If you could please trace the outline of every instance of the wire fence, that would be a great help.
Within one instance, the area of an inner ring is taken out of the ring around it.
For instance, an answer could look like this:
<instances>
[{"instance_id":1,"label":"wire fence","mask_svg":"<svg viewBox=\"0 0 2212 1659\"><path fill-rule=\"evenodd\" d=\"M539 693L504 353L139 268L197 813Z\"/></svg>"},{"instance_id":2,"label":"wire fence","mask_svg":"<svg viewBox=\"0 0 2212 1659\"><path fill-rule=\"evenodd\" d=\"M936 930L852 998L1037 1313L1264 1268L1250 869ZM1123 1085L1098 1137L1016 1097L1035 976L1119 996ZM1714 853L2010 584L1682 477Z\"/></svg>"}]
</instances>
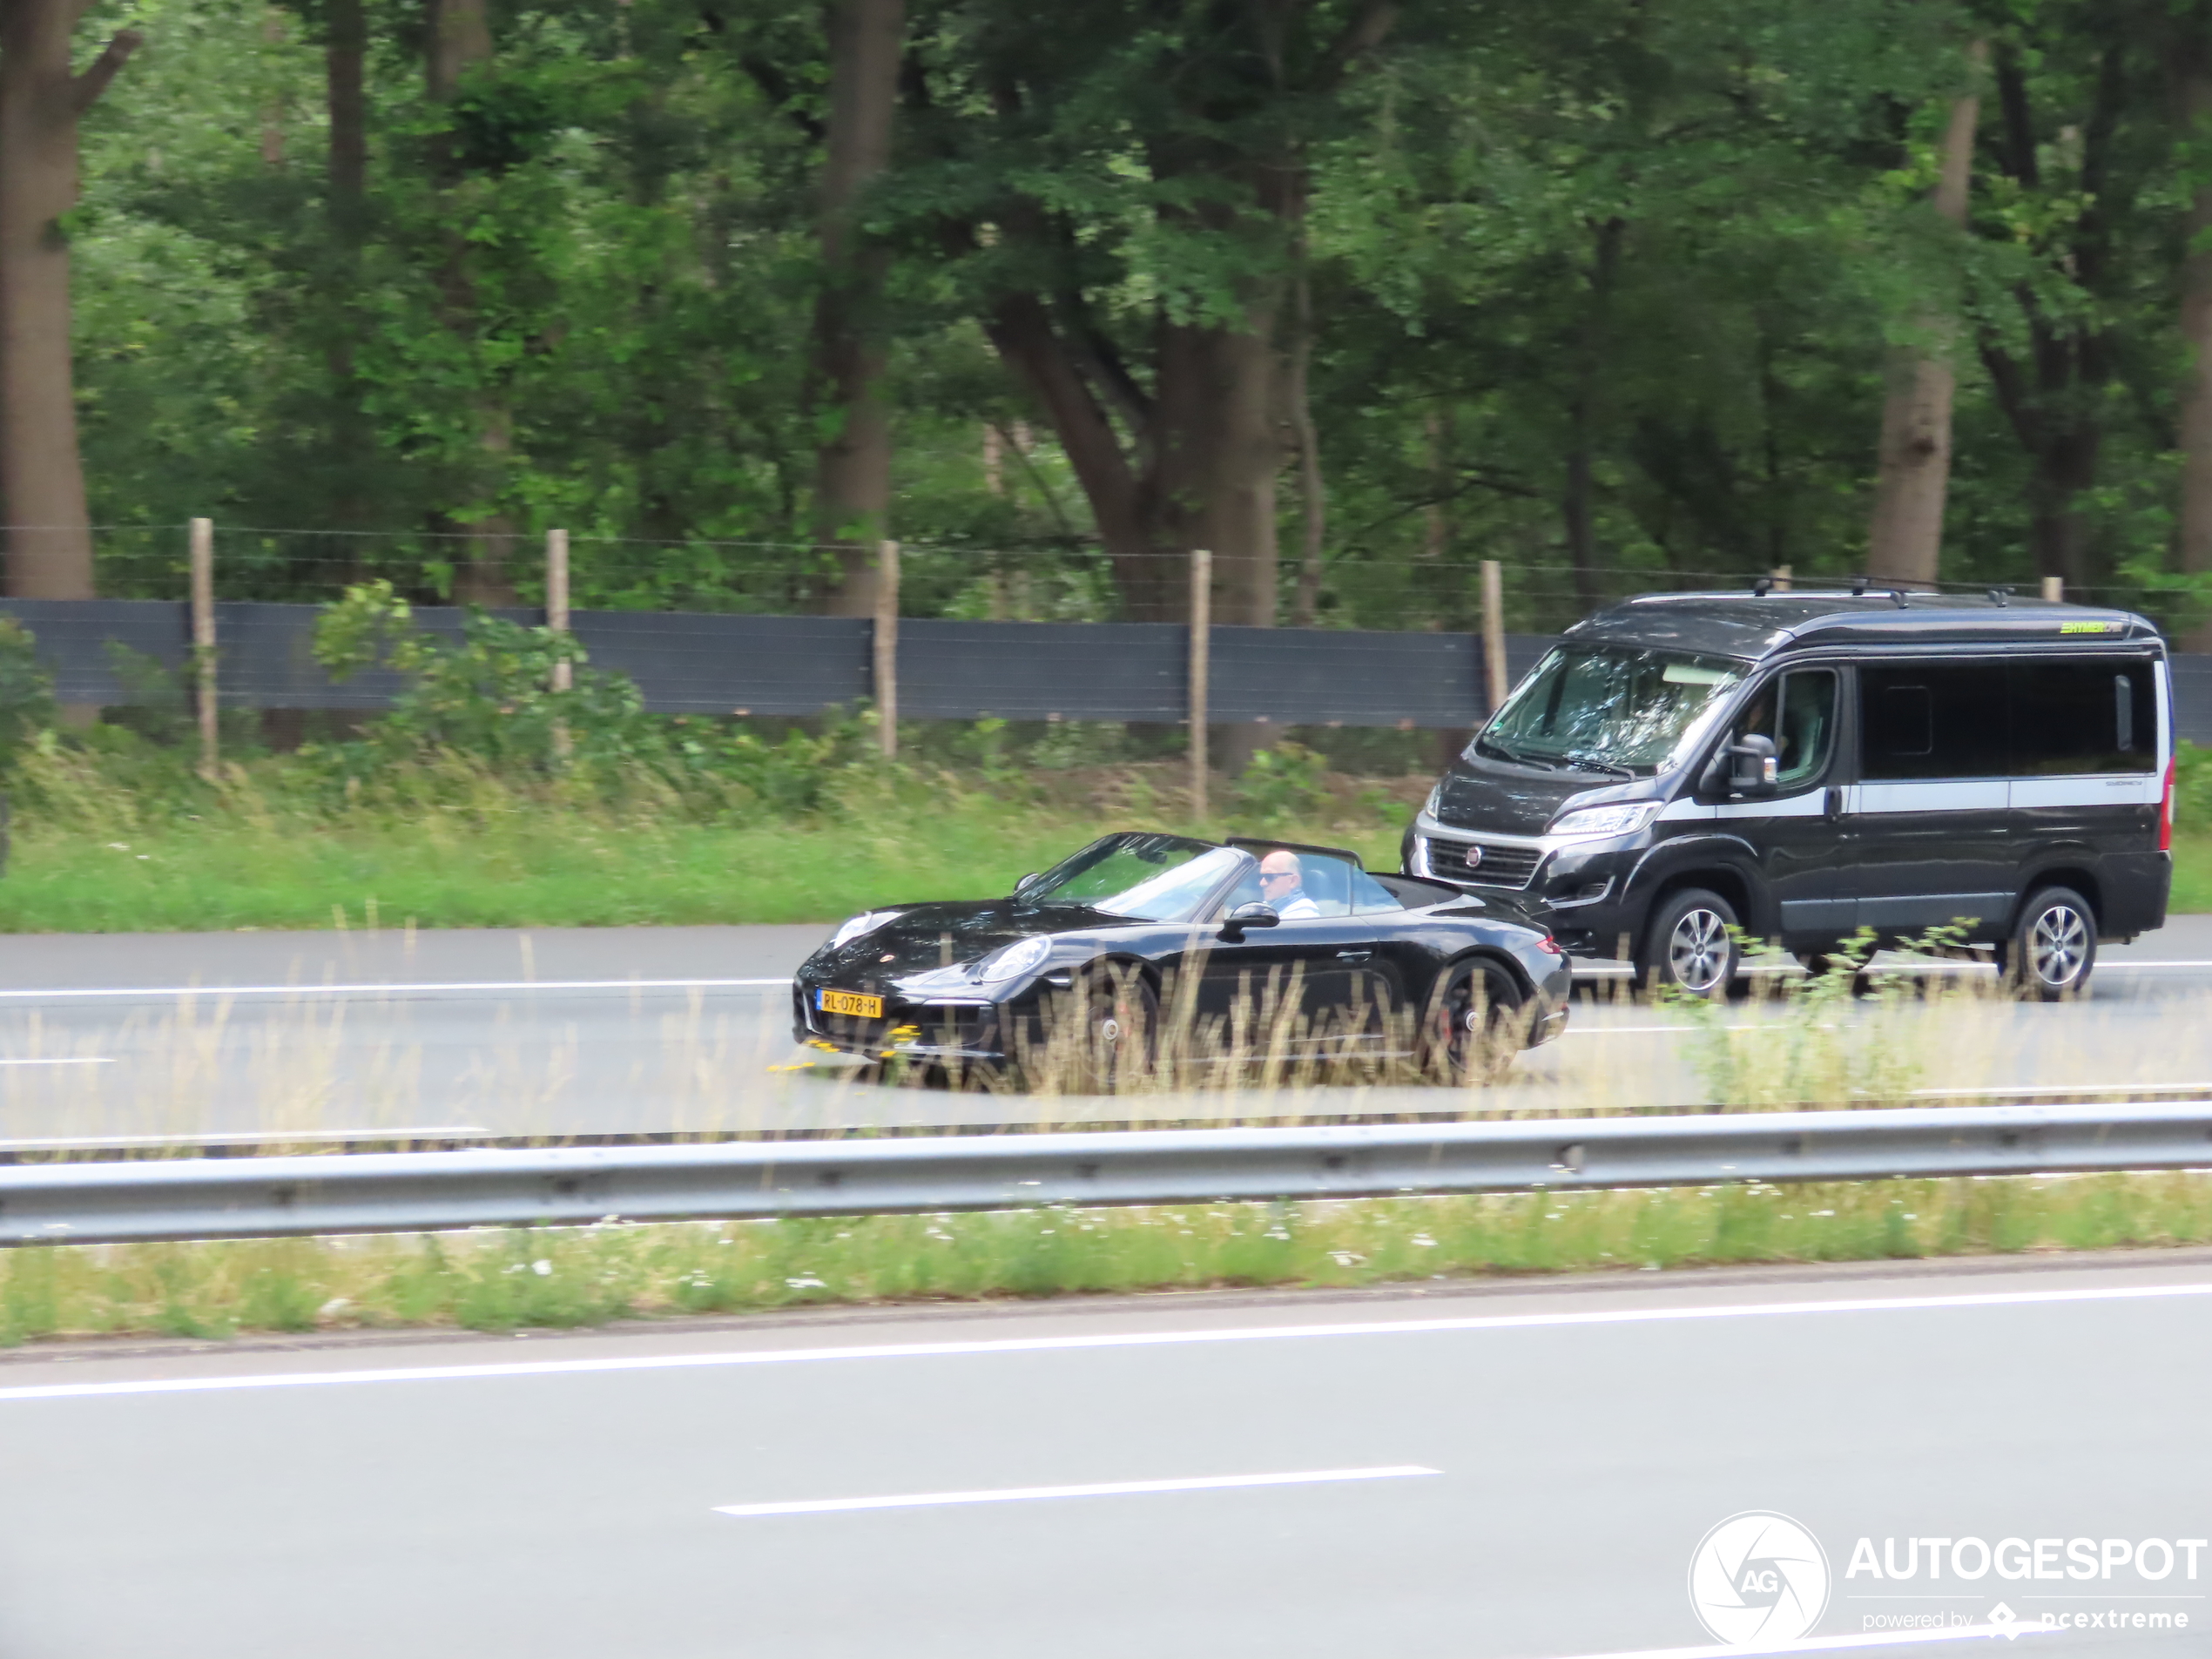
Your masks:
<instances>
[{"instance_id":1,"label":"wire fence","mask_svg":"<svg viewBox=\"0 0 2212 1659\"><path fill-rule=\"evenodd\" d=\"M499 530L361 530L228 525L214 524L216 592L219 599L318 604L335 600L351 585L381 579L416 604L471 603L541 607L546 600L546 541L543 533ZM924 619L1083 622L1174 620L1184 614L1186 555L1178 551L1110 551L1095 541L1068 539L1014 547L921 542L902 544L900 614ZM851 567L872 563L873 549L848 544L699 537L658 539L570 532L571 603L587 610L774 615L818 614L830 608ZM1390 631L1478 631L1481 626L1480 559L1350 549L1328 556L1314 580L1290 554L1244 569L1217 554L1217 573L1244 596L1234 620ZM1773 573L1761 569L1676 568L1656 562L1581 566L1552 556L1504 562L1504 626L1515 632L1556 633L1588 611L1642 592L1740 589ZM104 597L183 600L189 591L189 527L163 524L95 528L96 588ZM2195 628L2212 608L2206 582L2178 576L2155 582L2068 588L2067 597L2141 611L2172 632ZM1849 583L1855 572L1793 571L1797 586ZM1989 583L1950 581L1915 586L1945 592L1982 593ZM2010 584L2023 594L2038 590L2033 580Z\"/></svg>"}]
</instances>

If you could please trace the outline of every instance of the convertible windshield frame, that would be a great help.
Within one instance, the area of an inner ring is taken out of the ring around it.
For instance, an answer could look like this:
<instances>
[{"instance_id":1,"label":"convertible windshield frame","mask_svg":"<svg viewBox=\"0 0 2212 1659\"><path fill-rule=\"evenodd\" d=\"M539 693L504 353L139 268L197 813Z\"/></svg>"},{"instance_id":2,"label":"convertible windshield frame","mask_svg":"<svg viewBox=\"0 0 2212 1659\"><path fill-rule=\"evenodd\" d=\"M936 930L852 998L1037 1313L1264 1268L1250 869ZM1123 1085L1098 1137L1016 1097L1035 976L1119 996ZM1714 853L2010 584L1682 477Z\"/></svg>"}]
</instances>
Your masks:
<instances>
[{"instance_id":1,"label":"convertible windshield frame","mask_svg":"<svg viewBox=\"0 0 2212 1659\"><path fill-rule=\"evenodd\" d=\"M1152 833L1124 832L1100 838L1039 875L1016 895L1015 903L1024 908L1064 907L1086 909L1136 921L1178 923L1204 921L1254 860L1250 853L1193 838ZM1141 865L1157 865L1154 873L1142 874L1116 889L1058 896L1120 853L1126 854Z\"/></svg>"},{"instance_id":2,"label":"convertible windshield frame","mask_svg":"<svg viewBox=\"0 0 2212 1659\"><path fill-rule=\"evenodd\" d=\"M1553 771L1615 772L1633 778L1650 778L1668 770L1705 737L1750 677L1754 665L1732 658L1656 647L1569 644L1554 647L1479 732L1467 753Z\"/></svg>"}]
</instances>

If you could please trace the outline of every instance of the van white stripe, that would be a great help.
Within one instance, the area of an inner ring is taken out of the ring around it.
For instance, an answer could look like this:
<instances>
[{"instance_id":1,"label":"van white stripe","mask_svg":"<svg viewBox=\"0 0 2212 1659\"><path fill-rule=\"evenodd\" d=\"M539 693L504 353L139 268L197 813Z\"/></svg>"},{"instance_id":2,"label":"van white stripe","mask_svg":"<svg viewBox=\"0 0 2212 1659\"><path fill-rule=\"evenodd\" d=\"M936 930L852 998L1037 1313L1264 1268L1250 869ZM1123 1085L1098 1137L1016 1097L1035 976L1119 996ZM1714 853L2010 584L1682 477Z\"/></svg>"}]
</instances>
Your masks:
<instances>
[{"instance_id":1,"label":"van white stripe","mask_svg":"<svg viewBox=\"0 0 2212 1659\"><path fill-rule=\"evenodd\" d=\"M1846 814L2020 810L2073 806L2156 806L2163 797L2162 774L2134 773L2006 779L1899 780L1846 786ZM1784 819L1821 816L1825 810L1825 788L1818 788L1776 800L1704 804L1685 795L1668 804L1658 817L1661 822Z\"/></svg>"}]
</instances>

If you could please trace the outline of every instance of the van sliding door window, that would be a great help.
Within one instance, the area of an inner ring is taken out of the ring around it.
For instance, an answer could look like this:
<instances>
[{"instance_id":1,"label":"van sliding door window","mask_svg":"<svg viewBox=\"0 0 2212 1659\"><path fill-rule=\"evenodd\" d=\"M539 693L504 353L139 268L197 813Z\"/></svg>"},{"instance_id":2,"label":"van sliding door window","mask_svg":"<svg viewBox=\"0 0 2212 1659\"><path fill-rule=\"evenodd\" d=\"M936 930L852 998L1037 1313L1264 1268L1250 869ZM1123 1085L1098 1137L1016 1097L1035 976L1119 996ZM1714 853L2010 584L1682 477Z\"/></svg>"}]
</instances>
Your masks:
<instances>
[{"instance_id":1,"label":"van sliding door window","mask_svg":"<svg viewBox=\"0 0 2212 1659\"><path fill-rule=\"evenodd\" d=\"M2009 667L2011 718L2016 770L2022 776L2101 773L2148 773L2156 769L2156 719L2152 665L2149 660L2032 658L2015 660Z\"/></svg>"},{"instance_id":2,"label":"van sliding door window","mask_svg":"<svg viewBox=\"0 0 2212 1659\"><path fill-rule=\"evenodd\" d=\"M1859 669L1862 738L1861 776L1869 780L1994 779L2009 775L2006 672L2002 664L1966 663L1866 666Z\"/></svg>"}]
</instances>

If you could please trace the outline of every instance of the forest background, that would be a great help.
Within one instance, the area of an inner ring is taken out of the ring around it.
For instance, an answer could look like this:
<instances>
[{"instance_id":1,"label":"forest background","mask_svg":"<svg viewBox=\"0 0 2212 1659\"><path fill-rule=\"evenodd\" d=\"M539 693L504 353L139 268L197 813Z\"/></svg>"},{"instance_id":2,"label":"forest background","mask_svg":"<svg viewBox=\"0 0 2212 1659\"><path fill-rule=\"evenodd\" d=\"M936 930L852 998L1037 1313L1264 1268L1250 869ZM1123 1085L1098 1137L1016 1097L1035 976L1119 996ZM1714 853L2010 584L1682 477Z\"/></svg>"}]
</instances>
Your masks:
<instances>
[{"instance_id":1,"label":"forest background","mask_svg":"<svg viewBox=\"0 0 2212 1659\"><path fill-rule=\"evenodd\" d=\"M907 543L909 613L1103 619L1177 615L1189 549L1215 551L1217 621L1379 627L1472 625L1480 559L1505 562L1515 626L1554 627L1612 592L1775 567L2031 584L2042 575L2198 631L2212 575L2212 435L2196 368L2212 327L2212 4L2185 0L1115 0L1035 8L999 0L624 0L617 4L440 0L9 0L0 88L0 267L11 593L178 593L186 517L219 521L225 597L317 597L377 575L418 599L534 597L542 530L571 529L579 605L866 610L866 551L880 535ZM18 143L42 25L71 51L82 196L41 224L28 176L56 147ZM35 361L41 259L58 253L73 302L62 393L81 430L83 554L51 484L51 356ZM1876 531L1881 482L1934 462L1936 527Z\"/></svg>"}]
</instances>

